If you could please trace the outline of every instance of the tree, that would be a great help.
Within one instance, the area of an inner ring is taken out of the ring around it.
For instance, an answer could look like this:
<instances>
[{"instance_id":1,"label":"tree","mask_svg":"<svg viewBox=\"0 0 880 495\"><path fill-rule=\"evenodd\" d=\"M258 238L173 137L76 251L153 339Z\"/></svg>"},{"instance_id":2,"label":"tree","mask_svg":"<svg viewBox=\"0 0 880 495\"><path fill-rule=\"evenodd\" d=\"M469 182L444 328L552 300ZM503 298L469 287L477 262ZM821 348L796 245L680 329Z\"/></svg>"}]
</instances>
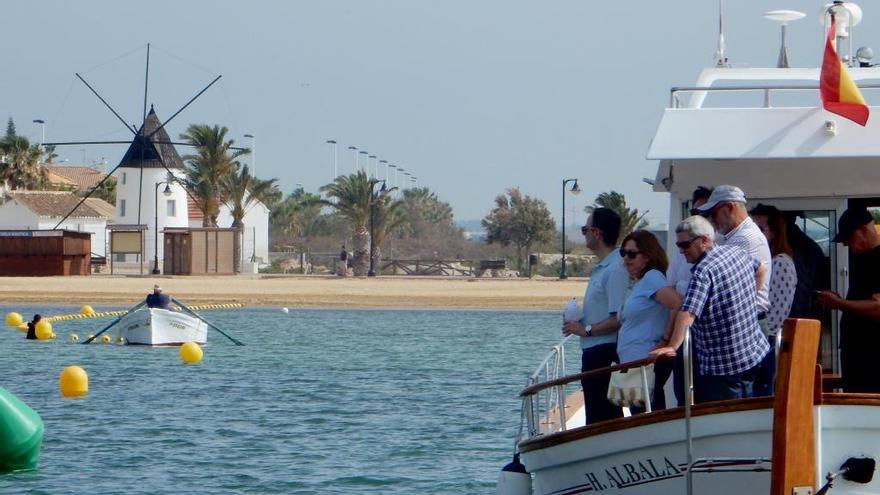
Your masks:
<instances>
[{"instance_id":1,"label":"tree","mask_svg":"<svg viewBox=\"0 0 880 495\"><path fill-rule=\"evenodd\" d=\"M332 206L337 213L349 221L353 230L352 235L354 247L354 254L352 264L354 274L358 276L365 276L368 270L369 260L369 244L370 240L369 225L371 204L375 204L374 221L374 232L379 242L375 243L378 248L387 233L397 222L395 210L399 209L399 202L389 200L388 192L374 191L371 181L363 170L353 174L339 176L331 183L319 189L329 197L325 204Z\"/></svg>"},{"instance_id":2,"label":"tree","mask_svg":"<svg viewBox=\"0 0 880 495\"><path fill-rule=\"evenodd\" d=\"M16 128L12 117L8 118L6 133L4 138L12 138L16 137Z\"/></svg>"},{"instance_id":3,"label":"tree","mask_svg":"<svg viewBox=\"0 0 880 495\"><path fill-rule=\"evenodd\" d=\"M452 207L447 203L440 201L435 194L425 187L407 189L402 192L401 206L405 220L401 225L400 230L401 237L427 238L449 237L455 235L457 230L454 224Z\"/></svg>"},{"instance_id":4,"label":"tree","mask_svg":"<svg viewBox=\"0 0 880 495\"><path fill-rule=\"evenodd\" d=\"M271 220L273 227L278 229L283 234L293 236L308 237L317 235L321 227L323 203L320 196L316 194L305 192L303 188L298 188L274 208L273 207Z\"/></svg>"},{"instance_id":5,"label":"tree","mask_svg":"<svg viewBox=\"0 0 880 495\"><path fill-rule=\"evenodd\" d=\"M626 200L624 195L615 191L600 193L595 200L594 205L585 207L585 212L589 214L596 208L601 207L607 208L616 212L621 217L621 223L620 240L636 229L643 229L648 226L648 222L644 219L648 212L640 214L637 209L627 207Z\"/></svg>"},{"instance_id":6,"label":"tree","mask_svg":"<svg viewBox=\"0 0 880 495\"><path fill-rule=\"evenodd\" d=\"M219 214L219 205L225 201L221 185L224 178L238 170L236 159L251 152L245 149L232 150L234 139L225 140L229 129L224 126L190 125L180 138L195 148L196 154L183 156L186 166L183 184L196 201L203 215L203 227L217 227L217 218Z\"/></svg>"},{"instance_id":7,"label":"tree","mask_svg":"<svg viewBox=\"0 0 880 495\"><path fill-rule=\"evenodd\" d=\"M47 182L45 172L40 165L41 150L38 144L31 145L26 137L14 135L14 125L9 119L13 134L5 136L0 142L0 178L9 189L38 189L44 187Z\"/></svg>"},{"instance_id":8,"label":"tree","mask_svg":"<svg viewBox=\"0 0 880 495\"><path fill-rule=\"evenodd\" d=\"M524 260L524 253L529 252L532 245L551 241L555 234L555 223L545 203L541 200L522 195L518 188L507 189L507 194L498 195L495 200L496 205L481 222L487 233L487 244L498 243L504 246L512 244L516 246L518 268L522 268Z\"/></svg>"},{"instance_id":9,"label":"tree","mask_svg":"<svg viewBox=\"0 0 880 495\"><path fill-rule=\"evenodd\" d=\"M220 187L224 202L229 209L232 220L231 227L237 230L233 246L234 268L234 273L241 273L242 236L244 225L243 219L252 205L257 202L272 203L274 197L280 194L276 185L277 179L262 180L254 178L250 173L246 165L226 175L221 179Z\"/></svg>"}]
</instances>

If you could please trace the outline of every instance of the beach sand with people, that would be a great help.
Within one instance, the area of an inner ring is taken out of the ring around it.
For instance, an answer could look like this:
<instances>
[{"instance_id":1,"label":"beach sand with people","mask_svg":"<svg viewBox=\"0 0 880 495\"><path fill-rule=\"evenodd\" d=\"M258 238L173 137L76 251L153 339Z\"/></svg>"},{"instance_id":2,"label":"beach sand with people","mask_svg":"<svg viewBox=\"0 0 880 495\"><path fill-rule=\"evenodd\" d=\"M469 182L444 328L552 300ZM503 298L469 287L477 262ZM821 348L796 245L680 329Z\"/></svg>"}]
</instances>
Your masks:
<instances>
[{"instance_id":1,"label":"beach sand with people","mask_svg":"<svg viewBox=\"0 0 880 495\"><path fill-rule=\"evenodd\" d=\"M188 304L239 303L250 306L354 308L507 309L561 310L572 297L582 298L587 280L572 278L562 281L552 278L516 279L492 279L405 277L349 278L314 276L221 276L168 277L95 275L86 277L0 277L0 298L8 304L78 304L127 306L142 301L155 284L159 284L165 292Z\"/></svg>"}]
</instances>

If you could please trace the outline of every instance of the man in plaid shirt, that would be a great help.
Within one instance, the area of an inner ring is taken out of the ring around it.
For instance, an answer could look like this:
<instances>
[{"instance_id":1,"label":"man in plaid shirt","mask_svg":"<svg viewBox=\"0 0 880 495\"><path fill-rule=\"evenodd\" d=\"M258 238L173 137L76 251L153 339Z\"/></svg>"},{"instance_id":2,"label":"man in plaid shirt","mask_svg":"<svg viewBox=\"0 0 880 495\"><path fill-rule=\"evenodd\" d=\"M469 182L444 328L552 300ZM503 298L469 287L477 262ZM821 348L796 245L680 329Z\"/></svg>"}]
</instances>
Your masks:
<instances>
[{"instance_id":1,"label":"man in plaid shirt","mask_svg":"<svg viewBox=\"0 0 880 495\"><path fill-rule=\"evenodd\" d=\"M676 229L677 245L688 261L695 264L682 307L673 325L672 334L653 351L653 355L673 356L683 341L685 329L691 327L700 368L695 375L696 402L734 399L754 396L753 386L762 360L771 349L758 324L756 272L761 265L741 248L733 246L714 246L714 230L706 219L695 216L685 219Z\"/></svg>"}]
</instances>

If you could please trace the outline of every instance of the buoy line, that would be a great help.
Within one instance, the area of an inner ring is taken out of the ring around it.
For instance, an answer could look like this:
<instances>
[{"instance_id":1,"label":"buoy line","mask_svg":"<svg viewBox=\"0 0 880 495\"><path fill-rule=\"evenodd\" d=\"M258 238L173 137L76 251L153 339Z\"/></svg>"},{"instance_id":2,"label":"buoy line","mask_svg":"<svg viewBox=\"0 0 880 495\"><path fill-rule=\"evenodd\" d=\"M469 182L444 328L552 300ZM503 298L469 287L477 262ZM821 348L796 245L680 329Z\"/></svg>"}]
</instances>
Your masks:
<instances>
[{"instance_id":1,"label":"buoy line","mask_svg":"<svg viewBox=\"0 0 880 495\"><path fill-rule=\"evenodd\" d=\"M43 318L43 321L51 322L60 321L67 321L79 319L86 319L125 315L129 310L117 310L115 311L96 312L87 314L75 313L77 314L60 315ZM191 309L196 310L219 309L232 309L245 307L243 303L224 303L220 304L212 304L196 305L190 306Z\"/></svg>"}]
</instances>

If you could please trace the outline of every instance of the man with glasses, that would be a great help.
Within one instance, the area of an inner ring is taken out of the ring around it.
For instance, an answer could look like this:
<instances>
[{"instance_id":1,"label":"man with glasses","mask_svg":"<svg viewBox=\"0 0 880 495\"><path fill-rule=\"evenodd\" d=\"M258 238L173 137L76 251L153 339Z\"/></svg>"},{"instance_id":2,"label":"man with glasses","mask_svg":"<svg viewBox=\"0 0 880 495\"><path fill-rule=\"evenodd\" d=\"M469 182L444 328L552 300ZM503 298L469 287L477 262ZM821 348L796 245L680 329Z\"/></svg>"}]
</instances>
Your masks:
<instances>
[{"instance_id":1,"label":"man with glasses","mask_svg":"<svg viewBox=\"0 0 880 495\"><path fill-rule=\"evenodd\" d=\"M562 328L563 335L579 335L582 351L582 372L608 367L617 360L616 346L617 334L620 324L616 315L624 301L629 285L629 276L622 264L621 256L615 248L621 230L621 220L618 214L607 208L595 208L582 229L588 248L601 260L594 265L584 297L583 318L578 321L565 321ZM622 417L622 410L607 401L607 392L610 376L607 374L582 380L585 403L586 424Z\"/></svg>"},{"instance_id":2,"label":"man with glasses","mask_svg":"<svg viewBox=\"0 0 880 495\"><path fill-rule=\"evenodd\" d=\"M672 256L667 273L667 280L670 286L674 287L681 297L685 295L688 283L690 279L692 265L686 261L683 255L679 251ZM698 215L699 213L697 209L708 201L713 189L704 186L700 186L693 191L690 211L691 215Z\"/></svg>"},{"instance_id":3,"label":"man with glasses","mask_svg":"<svg viewBox=\"0 0 880 495\"><path fill-rule=\"evenodd\" d=\"M759 267L759 262L750 257L744 250L733 246L714 246L715 232L707 220L699 216L693 216L684 220L676 229L677 246L688 262L695 264L682 307L673 324L672 331L651 354L673 356L682 344L687 327L691 327L698 363L695 379L696 402L754 397L754 383L762 361L771 349L758 324L755 274Z\"/></svg>"}]
</instances>

